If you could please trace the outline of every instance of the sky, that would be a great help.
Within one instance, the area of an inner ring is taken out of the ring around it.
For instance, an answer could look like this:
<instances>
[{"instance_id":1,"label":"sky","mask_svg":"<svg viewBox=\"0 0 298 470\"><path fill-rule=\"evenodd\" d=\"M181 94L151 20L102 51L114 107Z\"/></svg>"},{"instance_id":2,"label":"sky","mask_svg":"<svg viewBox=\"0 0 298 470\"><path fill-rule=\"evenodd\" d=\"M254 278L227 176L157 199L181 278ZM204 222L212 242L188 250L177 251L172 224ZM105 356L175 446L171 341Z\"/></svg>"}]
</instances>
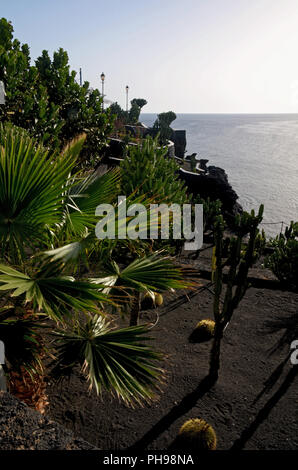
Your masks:
<instances>
[{"instance_id":1,"label":"sky","mask_svg":"<svg viewBox=\"0 0 298 470\"><path fill-rule=\"evenodd\" d=\"M16 38L30 45L32 62L46 49L52 55L60 46L68 52L71 68L77 71L82 67L83 79L89 81L91 87L101 89L100 73L105 72L105 89L106 99L117 102L125 109L125 86L129 85L129 98L144 98L149 102L142 110L149 113L157 113L171 110L177 113L298 113L298 0L89 0L0 0L0 17L5 17L13 23Z\"/></svg>"}]
</instances>

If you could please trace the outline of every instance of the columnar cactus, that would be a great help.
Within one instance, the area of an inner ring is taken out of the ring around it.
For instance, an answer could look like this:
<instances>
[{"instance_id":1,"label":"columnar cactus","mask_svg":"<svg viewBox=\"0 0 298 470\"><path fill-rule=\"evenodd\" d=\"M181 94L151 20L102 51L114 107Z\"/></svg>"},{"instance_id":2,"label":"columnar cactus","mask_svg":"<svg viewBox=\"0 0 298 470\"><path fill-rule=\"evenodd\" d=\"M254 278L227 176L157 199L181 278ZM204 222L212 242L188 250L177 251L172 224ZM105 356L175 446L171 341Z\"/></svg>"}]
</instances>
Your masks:
<instances>
[{"instance_id":1,"label":"columnar cactus","mask_svg":"<svg viewBox=\"0 0 298 470\"><path fill-rule=\"evenodd\" d=\"M210 375L217 381L220 364L220 346L224 330L230 321L234 311L238 306L245 294L248 287L248 273L249 269L256 261L260 255L265 244L265 238L264 233L259 233L258 226L262 220L263 210L263 205L261 205L257 216L253 210L251 214L245 213L241 216L237 216L236 221L236 235L227 239L223 239L224 226L224 222L221 215L217 217L214 230L215 249L213 260L214 269L213 274L213 279L215 286L213 311L215 323L214 340L211 352L210 363ZM223 266L229 266L227 285L222 306L221 299L223 280ZM243 246L243 239L248 235L247 245ZM223 257L227 258L224 264Z\"/></svg>"}]
</instances>

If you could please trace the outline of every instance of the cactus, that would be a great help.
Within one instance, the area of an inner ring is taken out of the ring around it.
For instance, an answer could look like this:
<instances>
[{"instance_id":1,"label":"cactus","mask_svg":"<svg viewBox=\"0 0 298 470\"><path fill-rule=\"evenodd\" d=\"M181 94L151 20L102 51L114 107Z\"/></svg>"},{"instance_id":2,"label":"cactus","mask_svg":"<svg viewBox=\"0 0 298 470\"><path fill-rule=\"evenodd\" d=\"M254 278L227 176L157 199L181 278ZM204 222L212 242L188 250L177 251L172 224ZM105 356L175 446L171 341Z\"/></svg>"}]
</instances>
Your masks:
<instances>
[{"instance_id":1,"label":"cactus","mask_svg":"<svg viewBox=\"0 0 298 470\"><path fill-rule=\"evenodd\" d=\"M264 232L259 233L258 226L262 220L263 210L263 205L261 205L257 216L252 209L251 214L244 212L241 217L237 216L235 222L235 236L224 240L223 236L224 228L224 222L221 215L217 217L214 229L215 250L213 262L214 266L213 279L215 286L213 310L215 323L214 338L210 359L210 376L217 380L220 366L220 351L221 341L225 329L230 321L234 311L238 306L245 294L248 287L248 273L249 269L255 262L261 254L265 245L265 237ZM221 299L223 279L223 266L229 266L227 285L222 306ZM249 236L245 249L243 249L243 238ZM228 259L223 263L224 255Z\"/></svg>"},{"instance_id":2,"label":"cactus","mask_svg":"<svg viewBox=\"0 0 298 470\"><path fill-rule=\"evenodd\" d=\"M204 232L205 232L213 227L215 221L218 215L220 215L221 211L222 204L220 200L211 200L208 196L206 199L200 198L202 197L198 195L195 199L195 203L199 204L203 204L203 228Z\"/></svg>"},{"instance_id":3,"label":"cactus","mask_svg":"<svg viewBox=\"0 0 298 470\"><path fill-rule=\"evenodd\" d=\"M207 341L211 339L214 335L215 326L215 322L212 320L208 319L204 319L199 322L196 326L194 330L191 334L189 338L190 342L198 342Z\"/></svg>"},{"instance_id":4,"label":"cactus","mask_svg":"<svg viewBox=\"0 0 298 470\"><path fill-rule=\"evenodd\" d=\"M163 296L159 293L155 293L155 305L158 307L162 305L163 303Z\"/></svg>"},{"instance_id":5,"label":"cactus","mask_svg":"<svg viewBox=\"0 0 298 470\"><path fill-rule=\"evenodd\" d=\"M154 293L150 295L149 293L145 293L142 300L141 301L141 308L142 310L151 309L161 306L163 303L163 298L162 294L158 293Z\"/></svg>"},{"instance_id":6,"label":"cactus","mask_svg":"<svg viewBox=\"0 0 298 470\"><path fill-rule=\"evenodd\" d=\"M298 222L294 223L293 220L288 228L286 226L284 234L280 233L274 240L271 240L271 245L274 249L273 253L265 258L265 266L271 270L281 283L285 284L289 288L296 290L298 290Z\"/></svg>"},{"instance_id":7,"label":"cactus","mask_svg":"<svg viewBox=\"0 0 298 470\"><path fill-rule=\"evenodd\" d=\"M194 418L196 419L191 419L185 422L180 429L178 435L175 440L173 447L178 448L176 449L192 452L196 452L199 450L216 450L217 441L216 434L212 426L202 419Z\"/></svg>"}]
</instances>

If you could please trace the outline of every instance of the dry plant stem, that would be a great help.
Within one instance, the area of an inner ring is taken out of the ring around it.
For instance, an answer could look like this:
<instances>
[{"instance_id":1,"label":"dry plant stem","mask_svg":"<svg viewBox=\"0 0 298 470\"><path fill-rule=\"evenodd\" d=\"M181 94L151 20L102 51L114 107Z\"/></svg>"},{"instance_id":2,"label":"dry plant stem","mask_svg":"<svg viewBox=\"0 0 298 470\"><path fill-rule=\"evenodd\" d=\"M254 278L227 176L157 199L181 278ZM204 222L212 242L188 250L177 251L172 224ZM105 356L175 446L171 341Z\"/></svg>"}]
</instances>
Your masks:
<instances>
[{"instance_id":1,"label":"dry plant stem","mask_svg":"<svg viewBox=\"0 0 298 470\"><path fill-rule=\"evenodd\" d=\"M140 294L139 292L135 293L135 294L133 298L131 311L130 314L130 326L137 326L138 324L140 309Z\"/></svg>"}]
</instances>

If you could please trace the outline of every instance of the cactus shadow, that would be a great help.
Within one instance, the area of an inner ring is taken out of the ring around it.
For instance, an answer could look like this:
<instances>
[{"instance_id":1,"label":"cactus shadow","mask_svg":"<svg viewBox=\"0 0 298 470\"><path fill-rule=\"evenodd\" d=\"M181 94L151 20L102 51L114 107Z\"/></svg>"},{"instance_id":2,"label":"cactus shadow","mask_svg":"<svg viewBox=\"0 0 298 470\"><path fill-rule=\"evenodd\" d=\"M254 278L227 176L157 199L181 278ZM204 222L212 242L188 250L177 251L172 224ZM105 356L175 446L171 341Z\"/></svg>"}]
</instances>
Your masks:
<instances>
[{"instance_id":1,"label":"cactus shadow","mask_svg":"<svg viewBox=\"0 0 298 470\"><path fill-rule=\"evenodd\" d=\"M189 343L196 344L204 343L206 342L210 342L212 338L206 334L202 333L199 333L194 330L195 331L192 331L188 338Z\"/></svg>"},{"instance_id":2,"label":"cactus shadow","mask_svg":"<svg viewBox=\"0 0 298 470\"><path fill-rule=\"evenodd\" d=\"M197 388L192 392L186 395L181 401L178 405L176 405L164 416L140 439L132 445L129 449L139 450L144 449L164 432L178 419L183 416L189 411L196 405L198 400L202 398L216 383L216 378L208 374L204 379L202 379Z\"/></svg>"},{"instance_id":3,"label":"cactus shadow","mask_svg":"<svg viewBox=\"0 0 298 470\"><path fill-rule=\"evenodd\" d=\"M289 316L281 316L276 319L265 322L265 332L268 334L274 334L284 330L283 334L272 349L271 354L283 348L288 346L294 340L298 339L298 312Z\"/></svg>"},{"instance_id":4,"label":"cactus shadow","mask_svg":"<svg viewBox=\"0 0 298 470\"><path fill-rule=\"evenodd\" d=\"M255 433L259 427L268 417L270 413L280 400L286 393L298 375L298 366L292 366L290 370L287 374L285 378L277 390L266 403L259 411L256 416L254 420L247 428L243 430L239 438L235 441L230 450L234 451L242 450L246 444L251 438ZM258 396L255 402L268 390L268 386L273 387L280 375L287 361L289 356L281 363L270 376L266 382L263 390Z\"/></svg>"}]
</instances>

